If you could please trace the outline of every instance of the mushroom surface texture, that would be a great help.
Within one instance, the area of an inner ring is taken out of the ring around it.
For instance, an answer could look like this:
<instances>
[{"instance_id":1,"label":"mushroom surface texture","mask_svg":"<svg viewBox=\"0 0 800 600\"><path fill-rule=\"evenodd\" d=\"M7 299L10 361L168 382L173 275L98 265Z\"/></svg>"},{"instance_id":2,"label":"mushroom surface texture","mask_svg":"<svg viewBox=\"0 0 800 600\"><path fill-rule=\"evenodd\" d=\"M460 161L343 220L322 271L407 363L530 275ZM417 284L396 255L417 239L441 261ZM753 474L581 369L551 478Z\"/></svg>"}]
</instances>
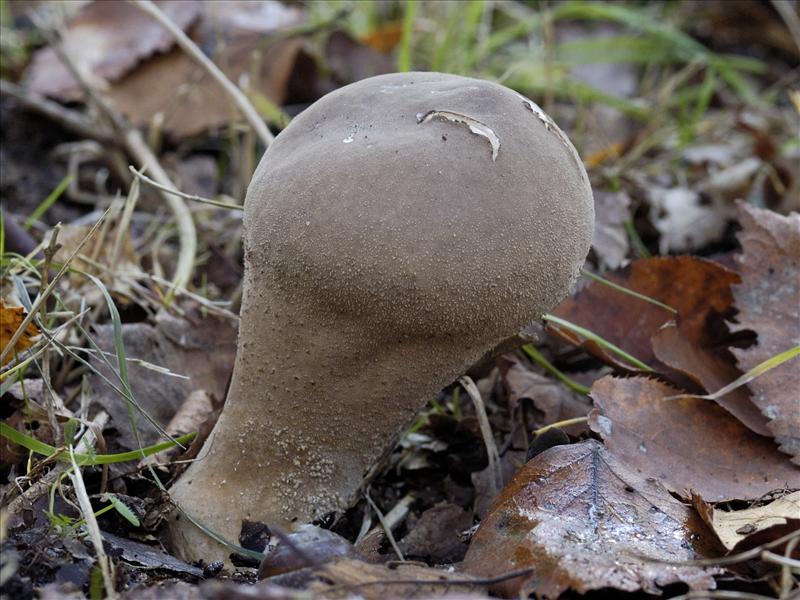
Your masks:
<instances>
[{"instance_id":1,"label":"mushroom surface texture","mask_svg":"<svg viewBox=\"0 0 800 600\"><path fill-rule=\"evenodd\" d=\"M288 527L343 509L354 499L367 472L389 450L423 405L491 349L549 310L568 294L591 245L594 213L591 188L581 160L563 132L535 103L507 88L487 81L445 74L412 72L371 77L329 93L295 118L267 150L252 178L245 202L245 272L237 357L227 401L218 423L195 461L171 489L171 498L206 527L235 543L243 519ZM217 560L230 553L176 512L170 519L172 548L185 559Z\"/></svg>"}]
</instances>

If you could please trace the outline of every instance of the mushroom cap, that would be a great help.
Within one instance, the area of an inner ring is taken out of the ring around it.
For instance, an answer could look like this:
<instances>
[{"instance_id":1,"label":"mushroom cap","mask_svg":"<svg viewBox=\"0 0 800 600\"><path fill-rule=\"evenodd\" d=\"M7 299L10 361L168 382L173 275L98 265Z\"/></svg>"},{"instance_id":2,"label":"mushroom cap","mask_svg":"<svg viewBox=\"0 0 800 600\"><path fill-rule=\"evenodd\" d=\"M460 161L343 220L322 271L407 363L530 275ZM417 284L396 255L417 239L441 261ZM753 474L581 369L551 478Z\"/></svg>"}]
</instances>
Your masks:
<instances>
[{"instance_id":1,"label":"mushroom cap","mask_svg":"<svg viewBox=\"0 0 800 600\"><path fill-rule=\"evenodd\" d=\"M594 215L591 186L576 150L553 121L530 100L509 89L492 82L446 74L410 72L379 76L353 83L323 97L293 120L266 152L250 184L245 207L246 251L251 267L294 302L304 303L306 310L340 314L348 319L363 320L389 334L408 338L474 336L481 340L505 338L555 306L569 292L591 244Z\"/></svg>"}]
</instances>

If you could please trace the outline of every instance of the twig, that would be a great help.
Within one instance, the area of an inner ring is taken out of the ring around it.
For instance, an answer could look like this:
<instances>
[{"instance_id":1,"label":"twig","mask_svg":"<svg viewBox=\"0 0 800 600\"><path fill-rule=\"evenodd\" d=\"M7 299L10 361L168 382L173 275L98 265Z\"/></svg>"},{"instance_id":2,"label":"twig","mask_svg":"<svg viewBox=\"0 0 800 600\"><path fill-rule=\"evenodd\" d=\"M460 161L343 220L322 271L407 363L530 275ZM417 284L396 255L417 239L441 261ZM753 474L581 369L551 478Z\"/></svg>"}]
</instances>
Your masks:
<instances>
[{"instance_id":1,"label":"twig","mask_svg":"<svg viewBox=\"0 0 800 600\"><path fill-rule=\"evenodd\" d=\"M274 135L269 130L265 123L242 91L228 79L225 75L197 46L181 29L150 0L130 0L134 5L154 18L173 35L178 45L207 71L223 88L232 98L265 146L268 147L274 139Z\"/></svg>"},{"instance_id":2,"label":"twig","mask_svg":"<svg viewBox=\"0 0 800 600\"><path fill-rule=\"evenodd\" d=\"M378 520L380 522L386 536L399 560L404 561L405 559L395 539L390 526L387 522L379 508L371 498L367 490L365 493L365 498L372 509L375 513Z\"/></svg>"},{"instance_id":3,"label":"twig","mask_svg":"<svg viewBox=\"0 0 800 600\"><path fill-rule=\"evenodd\" d=\"M142 173L129 165L130 172L137 178L152 186L169 194L173 194L182 198L222 208L237 210L242 210L245 208L242 205L215 200L195 195L189 194L165 187L149 178Z\"/></svg>"},{"instance_id":4,"label":"twig","mask_svg":"<svg viewBox=\"0 0 800 600\"><path fill-rule=\"evenodd\" d=\"M486 447L488 458L490 475L495 496L499 493L503 485L502 475L500 468L500 458L496 443L493 436L483 400L477 387L471 378L465 375L459 378L459 384L467 391L473 402L484 443Z\"/></svg>"}]
</instances>

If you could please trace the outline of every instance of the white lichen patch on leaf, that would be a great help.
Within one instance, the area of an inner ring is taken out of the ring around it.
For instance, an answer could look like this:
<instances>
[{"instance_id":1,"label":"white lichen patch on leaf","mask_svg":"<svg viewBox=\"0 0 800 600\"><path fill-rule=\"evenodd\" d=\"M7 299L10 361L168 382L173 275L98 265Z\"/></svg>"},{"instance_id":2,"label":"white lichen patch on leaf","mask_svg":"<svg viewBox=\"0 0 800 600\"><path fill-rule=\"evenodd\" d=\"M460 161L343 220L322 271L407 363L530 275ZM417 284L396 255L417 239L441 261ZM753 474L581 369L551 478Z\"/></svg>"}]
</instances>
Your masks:
<instances>
[{"instance_id":1,"label":"white lichen patch on leaf","mask_svg":"<svg viewBox=\"0 0 800 600\"><path fill-rule=\"evenodd\" d=\"M459 123L467 126L471 133L485 138L489 141L492 151L492 160L495 161L499 152L500 146L500 140L493 130L483 123L471 117L455 112L444 110L432 110L425 113L421 113L417 114L417 123L422 124L435 119Z\"/></svg>"}]
</instances>

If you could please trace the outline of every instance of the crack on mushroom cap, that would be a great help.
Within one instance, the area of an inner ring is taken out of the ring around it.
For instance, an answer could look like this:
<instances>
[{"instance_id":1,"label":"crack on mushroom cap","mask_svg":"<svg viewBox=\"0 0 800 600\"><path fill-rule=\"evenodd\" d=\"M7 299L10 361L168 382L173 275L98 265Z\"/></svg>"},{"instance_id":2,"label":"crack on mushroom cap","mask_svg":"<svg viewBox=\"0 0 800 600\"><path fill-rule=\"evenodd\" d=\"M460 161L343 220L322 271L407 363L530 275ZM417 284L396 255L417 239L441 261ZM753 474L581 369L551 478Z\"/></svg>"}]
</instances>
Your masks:
<instances>
[{"instance_id":1,"label":"crack on mushroom cap","mask_svg":"<svg viewBox=\"0 0 800 600\"><path fill-rule=\"evenodd\" d=\"M551 117L540 108L536 103L524 96L517 93L524 106L538 118L544 125L546 129L554 134L568 150L573 161L583 170L583 164L573 145Z\"/></svg>"},{"instance_id":2,"label":"crack on mushroom cap","mask_svg":"<svg viewBox=\"0 0 800 600\"><path fill-rule=\"evenodd\" d=\"M500 147L500 141L498 137L490 127L476 119L453 111L433 109L424 114L419 112L416 116L418 125L428 122L433 119L443 120L466 125L473 134L486 138L491 147L491 151L492 160L496 162Z\"/></svg>"}]
</instances>

